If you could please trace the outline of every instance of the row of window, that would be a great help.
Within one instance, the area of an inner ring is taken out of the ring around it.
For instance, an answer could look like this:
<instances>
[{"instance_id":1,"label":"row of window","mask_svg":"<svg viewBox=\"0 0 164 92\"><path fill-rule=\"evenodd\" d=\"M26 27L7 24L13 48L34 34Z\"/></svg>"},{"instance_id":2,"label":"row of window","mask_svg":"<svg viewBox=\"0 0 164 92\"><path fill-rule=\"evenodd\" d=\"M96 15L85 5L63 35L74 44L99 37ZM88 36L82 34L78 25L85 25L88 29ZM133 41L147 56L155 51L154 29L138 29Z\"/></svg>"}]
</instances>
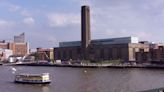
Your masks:
<instances>
[{"instance_id":1,"label":"row of window","mask_svg":"<svg viewBox=\"0 0 164 92\"><path fill-rule=\"evenodd\" d=\"M124 48L117 48L111 49L113 48L110 48L106 49L99 49L101 50L97 49L91 49L87 52L89 52L89 54L94 55L95 58L108 59L118 59L123 58L126 52L123 51L125 51ZM75 50L65 50L57 51L56 56L58 59L70 59L77 58L81 58L82 54L82 51L79 49Z\"/></svg>"}]
</instances>

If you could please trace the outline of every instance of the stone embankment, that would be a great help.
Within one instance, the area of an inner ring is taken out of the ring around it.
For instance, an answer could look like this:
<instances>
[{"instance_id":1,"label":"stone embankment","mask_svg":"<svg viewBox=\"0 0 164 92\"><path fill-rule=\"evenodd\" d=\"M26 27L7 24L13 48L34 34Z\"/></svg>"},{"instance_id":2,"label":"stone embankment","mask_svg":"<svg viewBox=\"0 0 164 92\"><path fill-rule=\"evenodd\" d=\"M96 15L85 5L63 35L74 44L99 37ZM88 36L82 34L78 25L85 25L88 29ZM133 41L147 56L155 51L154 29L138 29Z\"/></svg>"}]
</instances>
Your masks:
<instances>
[{"instance_id":1,"label":"stone embankment","mask_svg":"<svg viewBox=\"0 0 164 92\"><path fill-rule=\"evenodd\" d=\"M16 63L2 64L3 65L9 66L9 65L24 66L44 66L59 67L65 67L80 68L151 68L162 69L163 68L164 70L164 65L159 65L155 64L157 65L153 64L140 64L132 65L122 64L118 65L108 64L98 64L94 63L88 64L55 64L49 63L51 64L47 63L37 63L29 62L27 63Z\"/></svg>"}]
</instances>

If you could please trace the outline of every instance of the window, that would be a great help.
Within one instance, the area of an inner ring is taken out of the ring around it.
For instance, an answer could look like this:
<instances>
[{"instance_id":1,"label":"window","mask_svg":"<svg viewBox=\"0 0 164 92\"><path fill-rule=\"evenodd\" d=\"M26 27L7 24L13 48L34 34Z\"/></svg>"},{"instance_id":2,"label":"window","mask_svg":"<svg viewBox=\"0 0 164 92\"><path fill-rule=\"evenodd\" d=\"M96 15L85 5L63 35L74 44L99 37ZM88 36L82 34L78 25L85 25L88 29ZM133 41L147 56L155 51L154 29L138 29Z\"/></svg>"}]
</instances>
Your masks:
<instances>
[{"instance_id":1,"label":"window","mask_svg":"<svg viewBox=\"0 0 164 92\"><path fill-rule=\"evenodd\" d=\"M103 59L104 59L104 49L101 49L100 52L100 58Z\"/></svg>"},{"instance_id":2,"label":"window","mask_svg":"<svg viewBox=\"0 0 164 92\"><path fill-rule=\"evenodd\" d=\"M66 59L67 55L66 56L66 51L63 51L63 59Z\"/></svg>"},{"instance_id":3,"label":"window","mask_svg":"<svg viewBox=\"0 0 164 92\"><path fill-rule=\"evenodd\" d=\"M108 50L108 59L111 59L112 57L112 49L110 47Z\"/></svg>"},{"instance_id":4,"label":"window","mask_svg":"<svg viewBox=\"0 0 164 92\"><path fill-rule=\"evenodd\" d=\"M61 54L59 50L57 54L58 59L61 59Z\"/></svg>"},{"instance_id":5,"label":"window","mask_svg":"<svg viewBox=\"0 0 164 92\"><path fill-rule=\"evenodd\" d=\"M77 48L77 54L81 54L81 49L79 48Z\"/></svg>"},{"instance_id":6,"label":"window","mask_svg":"<svg viewBox=\"0 0 164 92\"><path fill-rule=\"evenodd\" d=\"M69 52L69 58L72 59L72 54L73 54L71 49Z\"/></svg>"},{"instance_id":7,"label":"window","mask_svg":"<svg viewBox=\"0 0 164 92\"><path fill-rule=\"evenodd\" d=\"M137 57L136 56L136 52L134 47L133 49L133 53L132 51L133 55L133 58Z\"/></svg>"}]
</instances>

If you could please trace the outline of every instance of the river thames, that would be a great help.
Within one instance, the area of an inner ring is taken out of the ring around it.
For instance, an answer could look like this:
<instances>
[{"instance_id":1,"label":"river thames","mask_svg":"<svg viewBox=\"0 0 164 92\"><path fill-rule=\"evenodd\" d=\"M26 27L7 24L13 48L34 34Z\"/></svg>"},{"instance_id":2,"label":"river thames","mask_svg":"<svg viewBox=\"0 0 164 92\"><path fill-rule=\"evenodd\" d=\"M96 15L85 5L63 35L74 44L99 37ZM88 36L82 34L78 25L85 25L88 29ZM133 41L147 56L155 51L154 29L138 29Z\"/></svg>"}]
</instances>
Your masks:
<instances>
[{"instance_id":1,"label":"river thames","mask_svg":"<svg viewBox=\"0 0 164 92\"><path fill-rule=\"evenodd\" d=\"M28 66L0 66L0 73L1 71L0 78L0 88L1 92L133 92L140 91L148 89L163 87L164 87L164 70L160 69L137 69L133 68L125 69L103 68L82 68L52 67L48 67ZM42 73L46 72L50 73L52 82L50 85L37 85L21 84L17 84L13 83L14 79L13 68L17 70L16 73Z\"/></svg>"}]
</instances>

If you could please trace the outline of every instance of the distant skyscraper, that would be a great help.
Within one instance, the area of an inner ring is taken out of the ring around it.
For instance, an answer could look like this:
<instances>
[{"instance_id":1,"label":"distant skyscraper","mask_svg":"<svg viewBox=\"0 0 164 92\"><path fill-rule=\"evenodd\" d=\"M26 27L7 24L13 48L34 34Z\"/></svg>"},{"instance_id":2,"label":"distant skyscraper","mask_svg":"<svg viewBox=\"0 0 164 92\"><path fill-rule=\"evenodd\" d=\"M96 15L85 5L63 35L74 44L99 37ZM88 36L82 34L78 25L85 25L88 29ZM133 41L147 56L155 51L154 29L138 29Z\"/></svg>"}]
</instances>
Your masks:
<instances>
[{"instance_id":1,"label":"distant skyscraper","mask_svg":"<svg viewBox=\"0 0 164 92\"><path fill-rule=\"evenodd\" d=\"M25 33L23 33L18 36L14 36L14 42L17 43L25 43Z\"/></svg>"},{"instance_id":2,"label":"distant skyscraper","mask_svg":"<svg viewBox=\"0 0 164 92\"><path fill-rule=\"evenodd\" d=\"M25 34L23 33L18 36L14 36L14 42L5 42L5 39L4 41L0 41L0 48L3 49L7 49L12 50L13 54L14 55L18 55L23 56L27 54L28 54L29 49L29 45L26 41L25 43Z\"/></svg>"}]
</instances>

